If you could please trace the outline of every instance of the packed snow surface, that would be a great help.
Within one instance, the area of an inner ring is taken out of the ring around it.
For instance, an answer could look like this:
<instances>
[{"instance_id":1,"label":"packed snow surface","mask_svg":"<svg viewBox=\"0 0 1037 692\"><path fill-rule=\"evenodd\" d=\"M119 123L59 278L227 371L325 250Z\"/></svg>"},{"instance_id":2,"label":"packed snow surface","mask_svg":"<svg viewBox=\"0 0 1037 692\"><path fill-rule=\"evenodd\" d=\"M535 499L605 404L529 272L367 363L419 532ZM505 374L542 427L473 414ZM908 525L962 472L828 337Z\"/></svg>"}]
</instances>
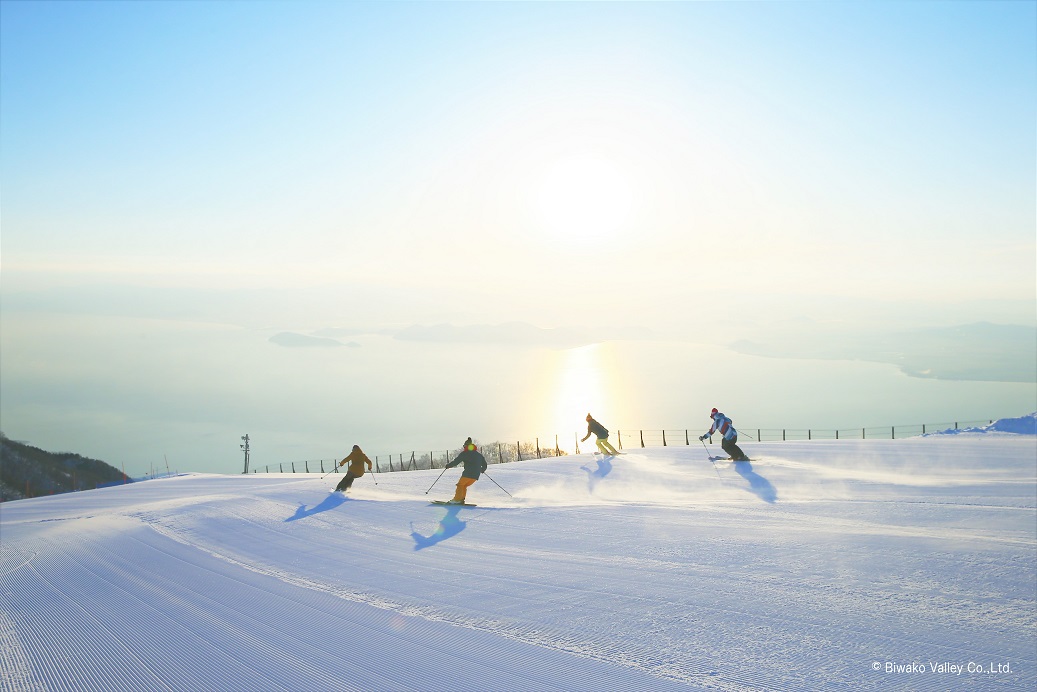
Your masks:
<instances>
[{"instance_id":1,"label":"packed snow surface","mask_svg":"<svg viewBox=\"0 0 1037 692\"><path fill-rule=\"evenodd\" d=\"M347 496L331 492L339 475L193 475L5 504L0 507L0 690L480 690L1037 689L1037 436L962 434L902 440L759 443L741 440L751 463L710 462L705 445L628 450L621 456L580 455L495 466L468 493L476 507L431 506L427 500L450 498L459 469L365 475Z\"/></svg>"}]
</instances>

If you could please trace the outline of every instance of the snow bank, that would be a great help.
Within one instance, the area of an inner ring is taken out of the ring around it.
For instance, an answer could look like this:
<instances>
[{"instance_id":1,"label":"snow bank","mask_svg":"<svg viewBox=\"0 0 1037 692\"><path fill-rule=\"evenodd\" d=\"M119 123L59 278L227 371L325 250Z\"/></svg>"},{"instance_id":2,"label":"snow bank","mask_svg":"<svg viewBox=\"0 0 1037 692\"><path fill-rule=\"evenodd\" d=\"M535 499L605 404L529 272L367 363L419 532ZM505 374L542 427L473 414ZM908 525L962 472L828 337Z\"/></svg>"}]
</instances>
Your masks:
<instances>
[{"instance_id":1,"label":"snow bank","mask_svg":"<svg viewBox=\"0 0 1037 692\"><path fill-rule=\"evenodd\" d=\"M1000 419L989 425L980 427L973 427L961 429L950 429L934 433L934 435L955 435L967 433L978 433L982 434L995 433L1003 433L1025 435L1037 435L1037 412L1017 418L1008 418Z\"/></svg>"}]
</instances>

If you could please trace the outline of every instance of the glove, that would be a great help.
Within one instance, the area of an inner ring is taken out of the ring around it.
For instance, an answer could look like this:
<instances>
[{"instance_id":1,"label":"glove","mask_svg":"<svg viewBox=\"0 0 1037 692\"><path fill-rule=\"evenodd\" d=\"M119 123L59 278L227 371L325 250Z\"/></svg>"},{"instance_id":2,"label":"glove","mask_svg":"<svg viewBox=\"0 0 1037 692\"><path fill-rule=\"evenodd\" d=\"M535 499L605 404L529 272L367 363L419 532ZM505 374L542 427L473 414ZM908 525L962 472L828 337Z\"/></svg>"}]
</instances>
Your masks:
<instances>
[{"instance_id":1,"label":"glove","mask_svg":"<svg viewBox=\"0 0 1037 692\"><path fill-rule=\"evenodd\" d=\"M703 441L709 436L705 434L700 436L699 435L699 440L702 441Z\"/></svg>"}]
</instances>

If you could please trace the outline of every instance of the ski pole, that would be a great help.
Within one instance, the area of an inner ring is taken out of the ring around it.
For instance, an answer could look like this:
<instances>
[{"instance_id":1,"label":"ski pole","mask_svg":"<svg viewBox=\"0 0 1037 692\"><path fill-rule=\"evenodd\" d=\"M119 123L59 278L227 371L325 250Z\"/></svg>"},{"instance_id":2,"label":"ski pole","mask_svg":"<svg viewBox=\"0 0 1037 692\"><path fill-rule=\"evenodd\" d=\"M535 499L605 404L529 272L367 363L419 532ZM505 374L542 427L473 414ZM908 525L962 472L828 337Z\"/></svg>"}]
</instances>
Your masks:
<instances>
[{"instance_id":1,"label":"ski pole","mask_svg":"<svg viewBox=\"0 0 1037 692\"><path fill-rule=\"evenodd\" d=\"M371 473L372 471L372 478L376 486L378 485L377 478L376 479L377 473L372 466Z\"/></svg>"},{"instance_id":2,"label":"ski pole","mask_svg":"<svg viewBox=\"0 0 1037 692\"><path fill-rule=\"evenodd\" d=\"M514 499L514 497L506 490L501 486L493 479L487 473L483 472L483 475L487 475L485 476L490 479L499 488L507 494Z\"/></svg>"},{"instance_id":3,"label":"ski pole","mask_svg":"<svg viewBox=\"0 0 1037 692\"><path fill-rule=\"evenodd\" d=\"M445 472L447 467L444 467L444 468L440 475L433 483L425 493L427 495L438 481L443 475Z\"/></svg>"},{"instance_id":4,"label":"ski pole","mask_svg":"<svg viewBox=\"0 0 1037 692\"><path fill-rule=\"evenodd\" d=\"M719 471L716 466L713 456L709 454L708 449L705 444L703 440L702 441L700 437L700 441L703 445L705 451L707 451L707 454L719 479L723 482L722 478L719 473Z\"/></svg>"},{"instance_id":5,"label":"ski pole","mask_svg":"<svg viewBox=\"0 0 1037 692\"><path fill-rule=\"evenodd\" d=\"M699 438L700 442L703 446L705 451L707 452L707 456L712 460L712 456L709 452L707 446L706 448L705 442L701 439L703 438Z\"/></svg>"}]
</instances>

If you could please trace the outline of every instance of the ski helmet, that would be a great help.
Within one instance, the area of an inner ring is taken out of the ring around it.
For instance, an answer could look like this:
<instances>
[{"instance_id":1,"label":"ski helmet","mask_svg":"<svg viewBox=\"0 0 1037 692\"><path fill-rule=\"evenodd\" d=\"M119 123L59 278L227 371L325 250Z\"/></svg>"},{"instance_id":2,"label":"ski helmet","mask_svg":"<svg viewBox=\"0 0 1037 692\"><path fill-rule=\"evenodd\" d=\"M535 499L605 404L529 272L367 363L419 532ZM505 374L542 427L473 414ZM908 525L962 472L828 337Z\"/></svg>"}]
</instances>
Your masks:
<instances>
[{"instance_id":1,"label":"ski helmet","mask_svg":"<svg viewBox=\"0 0 1037 692\"><path fill-rule=\"evenodd\" d=\"M718 413L718 409L717 408L713 408L710 415L712 416L717 414Z\"/></svg>"}]
</instances>

